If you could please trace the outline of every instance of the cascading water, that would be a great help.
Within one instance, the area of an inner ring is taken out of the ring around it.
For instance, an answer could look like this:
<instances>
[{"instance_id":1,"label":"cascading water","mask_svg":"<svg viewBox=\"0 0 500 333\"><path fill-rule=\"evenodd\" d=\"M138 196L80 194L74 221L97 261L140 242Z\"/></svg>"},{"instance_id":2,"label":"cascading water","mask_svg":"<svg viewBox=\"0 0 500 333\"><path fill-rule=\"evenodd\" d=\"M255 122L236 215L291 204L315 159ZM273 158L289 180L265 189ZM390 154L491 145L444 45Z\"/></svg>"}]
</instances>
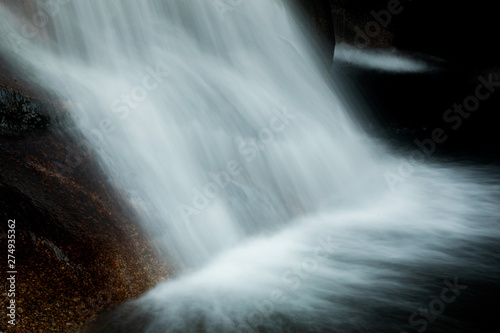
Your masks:
<instances>
[{"instance_id":1,"label":"cascading water","mask_svg":"<svg viewBox=\"0 0 500 333\"><path fill-rule=\"evenodd\" d=\"M115 181L117 187L130 196L159 249L192 271L158 287L132 304L132 310L117 313L107 324L123 331L154 332L208 331L213 332L329 332L398 331L408 326L408 318L434 290L425 271L446 279L492 276L492 266L485 260L486 250L468 251L477 244L493 242L498 238L496 201L500 193L498 183L482 183L481 172L442 165L420 166L392 193L383 175L398 168L400 161L377 148L357 129L349 114L353 112L329 86L305 36L280 0L224 1L96 1L65 2L44 29L48 36L18 43L11 37L17 23L2 9L2 46L34 73L34 79L66 99L78 127ZM456 325L450 318L434 325Z\"/></svg>"}]
</instances>

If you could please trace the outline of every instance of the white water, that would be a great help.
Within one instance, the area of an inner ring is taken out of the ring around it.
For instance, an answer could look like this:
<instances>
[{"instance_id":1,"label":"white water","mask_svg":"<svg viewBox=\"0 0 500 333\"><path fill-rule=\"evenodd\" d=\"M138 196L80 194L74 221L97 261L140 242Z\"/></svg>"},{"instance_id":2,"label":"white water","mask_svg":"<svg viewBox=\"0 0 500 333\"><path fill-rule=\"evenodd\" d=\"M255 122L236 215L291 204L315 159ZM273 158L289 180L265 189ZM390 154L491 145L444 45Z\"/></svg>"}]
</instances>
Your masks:
<instances>
[{"instance_id":1,"label":"white water","mask_svg":"<svg viewBox=\"0 0 500 333\"><path fill-rule=\"evenodd\" d=\"M420 306L429 303L429 294L439 294L443 279L478 277L489 280L488 252L476 246L497 240L499 181L483 181L485 172L438 165L418 165L407 181L391 192L383 174L397 170L400 160L373 146L348 115L358 111L350 109L328 84L305 36L281 1L265 0L232 1L231 10L224 12L212 1L86 1L65 2L46 27L49 36L36 43L28 39L19 53L8 38L2 39L2 46L34 72L35 79L67 99L78 125L121 191L130 197L159 248L174 258L188 271L177 279L159 286L133 304L134 317L120 318L108 325L124 325L123 331L153 332L224 331L256 332L259 325L262 331L321 332L399 331L408 324L407 317ZM6 36L17 27L3 8L1 28ZM427 280L438 281L435 289L428 288ZM361 61L371 61L368 53ZM276 300L277 289L282 296Z\"/></svg>"},{"instance_id":2,"label":"white water","mask_svg":"<svg viewBox=\"0 0 500 333\"><path fill-rule=\"evenodd\" d=\"M433 66L421 60L412 59L405 57L396 50L395 49L383 50L378 50L362 49L346 44L340 43L335 48L335 57L338 61L349 64L389 72L405 72L403 73L419 72L417 73L433 70Z\"/></svg>"}]
</instances>

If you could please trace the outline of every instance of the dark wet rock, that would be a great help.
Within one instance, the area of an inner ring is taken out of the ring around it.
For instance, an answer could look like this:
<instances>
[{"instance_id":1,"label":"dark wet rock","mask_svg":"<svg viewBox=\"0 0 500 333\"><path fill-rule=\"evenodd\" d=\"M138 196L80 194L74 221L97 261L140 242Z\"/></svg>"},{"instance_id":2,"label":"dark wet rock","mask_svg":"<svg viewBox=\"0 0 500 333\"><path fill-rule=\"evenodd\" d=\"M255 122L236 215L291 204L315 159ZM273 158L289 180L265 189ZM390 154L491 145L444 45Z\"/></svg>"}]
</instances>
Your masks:
<instances>
[{"instance_id":1,"label":"dark wet rock","mask_svg":"<svg viewBox=\"0 0 500 333\"><path fill-rule=\"evenodd\" d=\"M44 107L41 103L37 105L36 101L27 98L15 91L6 91L0 90L0 135L20 135L31 130L42 130L48 128L50 124L50 116L41 113L37 110L44 109Z\"/></svg>"},{"instance_id":2,"label":"dark wet rock","mask_svg":"<svg viewBox=\"0 0 500 333\"><path fill-rule=\"evenodd\" d=\"M69 134L59 130L48 129L44 131L28 133L20 137L0 137L0 189L2 221L0 225L2 249L7 247L7 220L16 219L16 268L19 273L16 288L18 292L16 299L18 319L17 330L21 327L27 332L57 332L70 331L122 301L138 296L160 280L167 279L171 272L166 263L160 262L142 230L136 223L136 218L123 199L103 180L106 176L98 167L94 158L81 153L82 159L72 172L61 172L56 161L63 163L69 151L78 152L77 140ZM2 284L2 294L6 293L6 285Z\"/></svg>"},{"instance_id":3,"label":"dark wet rock","mask_svg":"<svg viewBox=\"0 0 500 333\"><path fill-rule=\"evenodd\" d=\"M354 0L350 1L344 0L330 0L332 10L336 42L355 45L361 48L384 48L392 46L395 32L394 25L397 20L397 14L392 14L384 17L381 25L375 18L372 12L379 13L386 10L388 1L383 1L377 0L373 1L361 0ZM397 12L397 9L392 10Z\"/></svg>"},{"instance_id":4,"label":"dark wet rock","mask_svg":"<svg viewBox=\"0 0 500 333\"><path fill-rule=\"evenodd\" d=\"M498 13L495 2L472 3L468 2L420 0L329 0L332 6L336 40L363 48L388 48L393 47L403 50L429 54L446 60L455 66L485 69L498 66L498 60L500 56L500 50L495 44L497 29L496 25Z\"/></svg>"},{"instance_id":5,"label":"dark wet rock","mask_svg":"<svg viewBox=\"0 0 500 333\"><path fill-rule=\"evenodd\" d=\"M148 236L138 223L138 218L130 207L130 203L106 181L109 177L99 166L96 160L81 143L82 139L78 134L68 131L63 120L68 118L61 102L54 98L49 100L42 98L49 95L18 78L13 71L0 71L0 248L7 250L8 220L15 220L16 240L15 256L17 273L16 280L16 326L7 326L6 320L0 321L0 332L75 332L85 323L91 321L120 303L137 297L160 281L169 278L174 270L173 265L162 260L150 243ZM2 279L0 287L2 309L6 305L8 288L6 279ZM10 67L0 60L0 69Z\"/></svg>"},{"instance_id":6,"label":"dark wet rock","mask_svg":"<svg viewBox=\"0 0 500 333\"><path fill-rule=\"evenodd\" d=\"M330 0L299 0L299 3L307 18L305 21L310 30L313 31L316 43L319 47L323 57L328 65L331 65L334 53L335 41L335 35L332 11Z\"/></svg>"}]
</instances>

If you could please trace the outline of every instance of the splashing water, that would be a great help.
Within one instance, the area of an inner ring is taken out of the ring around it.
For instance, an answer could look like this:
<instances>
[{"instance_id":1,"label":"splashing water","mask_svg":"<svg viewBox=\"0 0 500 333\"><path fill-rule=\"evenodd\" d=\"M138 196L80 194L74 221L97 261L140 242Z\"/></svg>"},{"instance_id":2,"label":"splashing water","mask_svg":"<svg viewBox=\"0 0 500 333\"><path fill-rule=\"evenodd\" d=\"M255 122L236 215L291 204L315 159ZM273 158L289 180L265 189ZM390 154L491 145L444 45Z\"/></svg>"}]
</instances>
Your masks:
<instances>
[{"instance_id":1,"label":"splashing water","mask_svg":"<svg viewBox=\"0 0 500 333\"><path fill-rule=\"evenodd\" d=\"M279 0L226 1L88 1L64 2L44 29L47 36L14 44L11 31L20 31L6 8L2 10L2 46L35 74L33 79L67 99L79 130L83 133L120 190L130 196L159 249L184 265L188 273L160 286L130 305L133 310L116 313L107 324L123 331L154 332L320 332L400 331L408 326L408 317L445 280L495 277L486 246L498 239L498 201L500 190L497 180L484 181L484 172L443 165L418 165L405 183L392 192L384 179L384 173L398 168L399 160L371 144L350 116L354 112L328 84L305 34L298 26L293 15ZM371 61L368 53L360 61ZM457 325L449 318L445 325Z\"/></svg>"}]
</instances>

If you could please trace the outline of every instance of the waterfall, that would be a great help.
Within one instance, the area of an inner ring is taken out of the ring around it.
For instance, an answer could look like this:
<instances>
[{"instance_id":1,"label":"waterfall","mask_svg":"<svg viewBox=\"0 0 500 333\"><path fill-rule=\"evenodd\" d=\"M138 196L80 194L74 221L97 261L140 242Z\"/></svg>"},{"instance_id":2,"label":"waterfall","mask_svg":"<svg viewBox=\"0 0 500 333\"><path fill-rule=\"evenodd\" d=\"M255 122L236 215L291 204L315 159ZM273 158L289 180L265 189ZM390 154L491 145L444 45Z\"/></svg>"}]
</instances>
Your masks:
<instances>
[{"instance_id":1,"label":"waterfall","mask_svg":"<svg viewBox=\"0 0 500 333\"><path fill-rule=\"evenodd\" d=\"M369 176L362 165L373 164L357 130L352 126L346 109L324 81L318 79L322 74L302 35L283 6L276 1L249 1L227 8L210 1L152 1L140 5L135 1L88 1L67 3L53 19L53 40L27 53L26 61L38 69L46 81L78 108L73 109L79 125L106 166L138 204L147 201L151 205L140 211L149 227L153 229L160 243L183 262L193 265L200 264L218 252L232 246L248 235L278 228L298 216L347 201L351 202L363 194L351 192L351 188L360 187Z\"/></svg>"},{"instance_id":2,"label":"waterfall","mask_svg":"<svg viewBox=\"0 0 500 333\"><path fill-rule=\"evenodd\" d=\"M26 38L19 20L4 7L1 16L2 46L32 74L32 79L64 98L74 119L74 130L84 134L82 145L90 148L113 179L115 186L130 199L159 251L178 261L185 270L178 279L159 286L132 304L130 312L116 314L108 325L135 327L137 332L184 332L193 331L226 332L354 332L375 331L382 326L401 331L430 291L427 284L415 283L427 279L425 272L432 271L443 280L464 279L489 273L490 266L482 263L486 249L468 250L478 244L494 242L498 236L496 203L500 193L498 182L485 183L482 170L465 169L457 165L416 163L406 180L393 192L384 175L400 168L400 157L378 146L362 132L354 115L366 106L352 105L325 78L325 73L295 15L281 0L185 0L179 1L89 0L85 1L59 1L48 22L30 25L40 34L35 38ZM74 165L64 165L60 173L72 172ZM368 53L360 61L370 61Z\"/></svg>"}]
</instances>

